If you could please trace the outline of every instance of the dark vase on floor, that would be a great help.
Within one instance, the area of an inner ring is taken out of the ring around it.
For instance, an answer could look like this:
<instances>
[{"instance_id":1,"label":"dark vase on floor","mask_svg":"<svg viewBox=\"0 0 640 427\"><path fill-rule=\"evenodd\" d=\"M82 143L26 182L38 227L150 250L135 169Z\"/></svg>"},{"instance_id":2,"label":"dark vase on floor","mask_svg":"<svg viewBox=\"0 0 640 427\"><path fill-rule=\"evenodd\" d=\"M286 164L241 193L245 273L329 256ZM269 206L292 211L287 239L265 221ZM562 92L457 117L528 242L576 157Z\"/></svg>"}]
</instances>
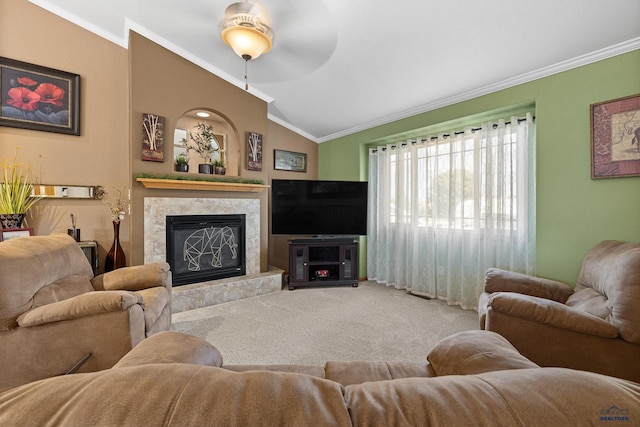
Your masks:
<instances>
[{"instance_id":1,"label":"dark vase on floor","mask_svg":"<svg viewBox=\"0 0 640 427\"><path fill-rule=\"evenodd\" d=\"M126 258L123 250L119 242L119 236L120 222L113 221L114 235L114 240L112 246L107 255L105 262L105 272L111 271L116 269L121 268L126 266Z\"/></svg>"}]
</instances>

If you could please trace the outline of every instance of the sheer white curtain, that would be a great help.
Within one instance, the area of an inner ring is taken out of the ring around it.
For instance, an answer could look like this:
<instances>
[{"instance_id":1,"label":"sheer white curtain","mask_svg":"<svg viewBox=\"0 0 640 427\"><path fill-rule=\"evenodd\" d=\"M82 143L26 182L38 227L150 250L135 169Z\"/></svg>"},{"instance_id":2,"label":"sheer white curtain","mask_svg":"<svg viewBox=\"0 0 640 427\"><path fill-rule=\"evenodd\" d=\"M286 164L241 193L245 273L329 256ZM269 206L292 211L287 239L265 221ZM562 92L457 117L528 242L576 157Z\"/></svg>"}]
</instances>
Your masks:
<instances>
[{"instance_id":1,"label":"sheer white curtain","mask_svg":"<svg viewBox=\"0 0 640 427\"><path fill-rule=\"evenodd\" d=\"M535 156L535 127L531 114L524 118L485 124L479 129L468 128L459 133L394 144L369 150L369 216L367 274L369 278L418 294L446 300L450 304L460 305L465 309L476 309L487 267L495 267L532 274L535 260Z\"/></svg>"}]
</instances>

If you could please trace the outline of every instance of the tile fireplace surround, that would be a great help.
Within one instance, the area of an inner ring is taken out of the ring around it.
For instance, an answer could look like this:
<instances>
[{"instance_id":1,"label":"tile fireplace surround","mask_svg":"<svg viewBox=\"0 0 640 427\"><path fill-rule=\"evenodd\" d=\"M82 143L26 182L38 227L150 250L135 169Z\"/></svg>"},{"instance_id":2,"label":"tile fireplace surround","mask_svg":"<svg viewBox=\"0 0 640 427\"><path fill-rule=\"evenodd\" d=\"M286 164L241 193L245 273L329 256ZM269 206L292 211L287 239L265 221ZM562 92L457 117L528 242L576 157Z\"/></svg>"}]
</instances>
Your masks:
<instances>
[{"instance_id":1,"label":"tile fireplace surround","mask_svg":"<svg viewBox=\"0 0 640 427\"><path fill-rule=\"evenodd\" d=\"M282 270L276 269L260 274L260 199L203 198L170 198L144 197L144 262L147 263L166 260L166 215L195 215L246 214L246 275L173 287L172 310L175 313L282 290Z\"/></svg>"}]
</instances>

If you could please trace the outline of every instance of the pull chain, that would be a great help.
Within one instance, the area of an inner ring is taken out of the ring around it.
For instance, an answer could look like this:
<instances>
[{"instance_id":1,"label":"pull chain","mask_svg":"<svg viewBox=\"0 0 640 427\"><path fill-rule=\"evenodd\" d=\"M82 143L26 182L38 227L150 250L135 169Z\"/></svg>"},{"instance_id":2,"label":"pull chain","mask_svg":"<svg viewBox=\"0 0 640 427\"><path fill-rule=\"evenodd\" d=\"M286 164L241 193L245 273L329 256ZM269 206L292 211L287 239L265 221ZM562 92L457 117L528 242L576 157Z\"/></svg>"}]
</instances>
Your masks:
<instances>
[{"instance_id":1,"label":"pull chain","mask_svg":"<svg viewBox=\"0 0 640 427\"><path fill-rule=\"evenodd\" d=\"M248 73L247 71L249 59L250 61L252 58L251 56L247 54L243 54L242 57L245 61L245 90L248 90Z\"/></svg>"}]
</instances>

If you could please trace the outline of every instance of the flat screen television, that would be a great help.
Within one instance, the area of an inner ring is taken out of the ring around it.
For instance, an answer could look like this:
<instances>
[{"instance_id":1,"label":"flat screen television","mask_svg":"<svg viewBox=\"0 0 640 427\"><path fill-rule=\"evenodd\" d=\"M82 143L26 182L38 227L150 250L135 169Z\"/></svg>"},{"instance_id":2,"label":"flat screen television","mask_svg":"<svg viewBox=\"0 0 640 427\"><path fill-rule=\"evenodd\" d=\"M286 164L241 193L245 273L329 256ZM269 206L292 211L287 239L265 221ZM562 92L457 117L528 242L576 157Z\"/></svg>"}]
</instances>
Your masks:
<instances>
[{"instance_id":1,"label":"flat screen television","mask_svg":"<svg viewBox=\"0 0 640 427\"><path fill-rule=\"evenodd\" d=\"M272 234L279 235L332 236L354 236L367 234L367 207L368 183L359 181L298 180L291 180L273 179L271 184Z\"/></svg>"}]
</instances>

